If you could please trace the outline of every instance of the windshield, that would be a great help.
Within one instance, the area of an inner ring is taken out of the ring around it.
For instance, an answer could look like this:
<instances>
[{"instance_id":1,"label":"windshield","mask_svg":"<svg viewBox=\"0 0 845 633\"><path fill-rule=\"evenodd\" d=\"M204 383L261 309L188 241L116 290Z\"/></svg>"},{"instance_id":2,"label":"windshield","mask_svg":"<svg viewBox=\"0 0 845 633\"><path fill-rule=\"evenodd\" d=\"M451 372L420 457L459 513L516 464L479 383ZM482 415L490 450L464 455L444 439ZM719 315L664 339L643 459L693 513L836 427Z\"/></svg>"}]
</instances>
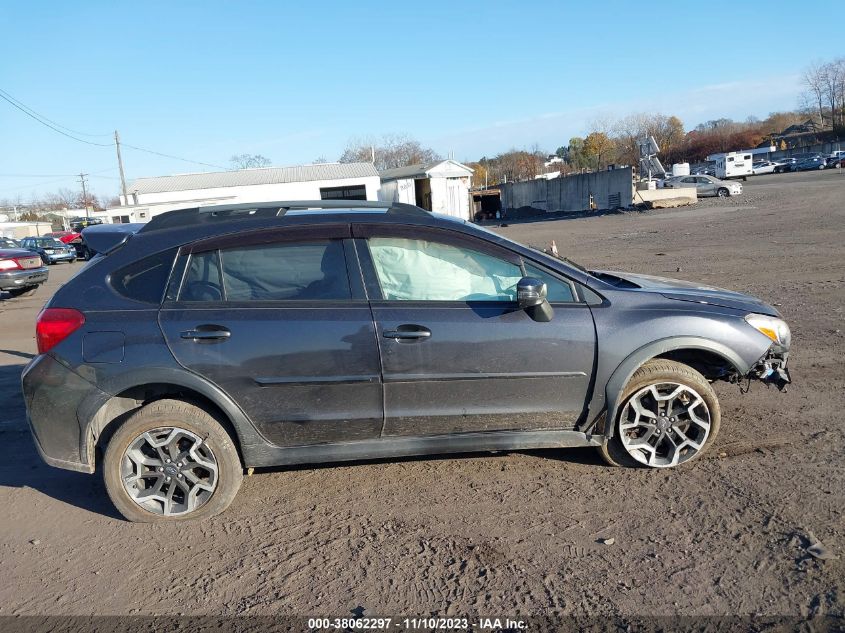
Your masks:
<instances>
[{"instance_id":1,"label":"windshield","mask_svg":"<svg viewBox=\"0 0 845 633\"><path fill-rule=\"evenodd\" d=\"M525 247L532 251L564 262L582 272L591 275L593 274L584 266L566 257L554 253L550 247L544 248L536 245L520 243L503 236L487 227L475 224L474 227L509 243L515 245Z\"/></svg>"}]
</instances>

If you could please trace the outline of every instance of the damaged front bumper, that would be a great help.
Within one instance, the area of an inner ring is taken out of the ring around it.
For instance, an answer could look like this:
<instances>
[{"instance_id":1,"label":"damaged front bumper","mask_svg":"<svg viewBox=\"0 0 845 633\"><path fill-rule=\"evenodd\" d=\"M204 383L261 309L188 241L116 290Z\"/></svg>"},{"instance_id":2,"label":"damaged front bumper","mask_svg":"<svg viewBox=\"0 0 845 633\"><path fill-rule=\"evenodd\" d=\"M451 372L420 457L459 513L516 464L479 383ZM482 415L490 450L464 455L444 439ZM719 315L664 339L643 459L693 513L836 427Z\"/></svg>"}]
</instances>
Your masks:
<instances>
[{"instance_id":1,"label":"damaged front bumper","mask_svg":"<svg viewBox=\"0 0 845 633\"><path fill-rule=\"evenodd\" d=\"M787 385L792 382L790 374L787 365L789 354L788 352L776 353L770 350L764 357L759 360L746 376L749 380L754 379L759 380L768 385L775 385L779 391L784 391Z\"/></svg>"}]
</instances>

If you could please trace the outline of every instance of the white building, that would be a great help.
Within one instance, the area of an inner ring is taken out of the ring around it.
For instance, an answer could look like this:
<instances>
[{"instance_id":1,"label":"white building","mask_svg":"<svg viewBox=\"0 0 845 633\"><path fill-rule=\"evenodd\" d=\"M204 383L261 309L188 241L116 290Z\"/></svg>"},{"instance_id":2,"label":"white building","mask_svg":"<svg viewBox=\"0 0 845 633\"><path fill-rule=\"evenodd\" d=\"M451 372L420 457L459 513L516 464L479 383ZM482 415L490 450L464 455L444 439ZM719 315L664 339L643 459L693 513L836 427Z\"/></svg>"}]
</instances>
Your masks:
<instances>
[{"instance_id":1,"label":"white building","mask_svg":"<svg viewBox=\"0 0 845 633\"><path fill-rule=\"evenodd\" d=\"M470 219L470 205L469 192L471 185L472 169L454 160L446 160L380 171L382 183L377 199L384 201L414 204L432 212L458 217L464 219Z\"/></svg>"},{"instance_id":2,"label":"white building","mask_svg":"<svg viewBox=\"0 0 845 633\"><path fill-rule=\"evenodd\" d=\"M332 199L377 200L380 183L378 172L371 163L322 163L293 167L276 167L217 172L195 173L137 179L127 187L128 203L121 194L121 206L110 208L105 214L109 223L146 222L155 216L168 211L192 206L294 200L328 200Z\"/></svg>"}]
</instances>

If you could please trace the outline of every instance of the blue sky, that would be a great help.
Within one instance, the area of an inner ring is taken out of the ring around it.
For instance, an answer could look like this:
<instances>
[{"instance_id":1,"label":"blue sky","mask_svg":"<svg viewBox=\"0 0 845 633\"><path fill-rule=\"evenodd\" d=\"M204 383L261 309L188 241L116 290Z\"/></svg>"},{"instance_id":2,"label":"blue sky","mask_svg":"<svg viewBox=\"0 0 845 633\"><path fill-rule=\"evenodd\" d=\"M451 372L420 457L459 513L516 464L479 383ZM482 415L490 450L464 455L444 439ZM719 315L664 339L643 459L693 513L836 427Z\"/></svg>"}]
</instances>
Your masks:
<instances>
[{"instance_id":1,"label":"blue sky","mask_svg":"<svg viewBox=\"0 0 845 633\"><path fill-rule=\"evenodd\" d=\"M735 2L728 9L696 3L568 2L240 2L47 2L8 0L0 11L0 88L43 115L71 129L91 134L108 134L118 128L125 143L224 167L235 153L261 153L278 165L305 163L321 157L335 161L351 139L406 132L441 153L463 161L535 144L550 151L587 130L590 120L644 111L679 115L689 128L709 118L759 116L797 106L801 72L810 62L844 56L845 1L814 2L808 11L793 2ZM114 149L82 144L50 131L0 100L0 199L77 186L69 174L89 172L96 193L116 194L118 183ZM211 169L126 148L124 155L127 178ZM86 140L108 143L109 137L82 136Z\"/></svg>"}]
</instances>

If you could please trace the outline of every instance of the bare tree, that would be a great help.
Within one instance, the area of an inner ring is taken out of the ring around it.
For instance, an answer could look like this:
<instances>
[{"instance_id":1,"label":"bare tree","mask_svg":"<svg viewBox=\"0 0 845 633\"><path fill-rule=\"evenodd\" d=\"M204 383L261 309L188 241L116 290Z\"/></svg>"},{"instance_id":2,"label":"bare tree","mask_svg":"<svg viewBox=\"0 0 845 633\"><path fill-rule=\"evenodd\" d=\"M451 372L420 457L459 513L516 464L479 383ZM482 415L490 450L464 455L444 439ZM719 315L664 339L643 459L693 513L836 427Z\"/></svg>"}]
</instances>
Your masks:
<instances>
[{"instance_id":1,"label":"bare tree","mask_svg":"<svg viewBox=\"0 0 845 633\"><path fill-rule=\"evenodd\" d=\"M238 154L233 156L229 159L233 170L270 167L271 163L270 159L260 154Z\"/></svg>"},{"instance_id":2,"label":"bare tree","mask_svg":"<svg viewBox=\"0 0 845 633\"><path fill-rule=\"evenodd\" d=\"M826 82L825 75L825 64L814 63L805 70L802 78L804 84L807 88L807 96L806 101L812 103L816 106L820 123L824 128L825 113L824 109L825 101L825 86Z\"/></svg>"},{"instance_id":3,"label":"bare tree","mask_svg":"<svg viewBox=\"0 0 845 633\"><path fill-rule=\"evenodd\" d=\"M433 149L424 147L417 141L406 135L394 134L385 134L379 139L357 139L350 141L339 160L343 163L356 162L373 162L377 170L382 170L437 161L441 158Z\"/></svg>"}]
</instances>

